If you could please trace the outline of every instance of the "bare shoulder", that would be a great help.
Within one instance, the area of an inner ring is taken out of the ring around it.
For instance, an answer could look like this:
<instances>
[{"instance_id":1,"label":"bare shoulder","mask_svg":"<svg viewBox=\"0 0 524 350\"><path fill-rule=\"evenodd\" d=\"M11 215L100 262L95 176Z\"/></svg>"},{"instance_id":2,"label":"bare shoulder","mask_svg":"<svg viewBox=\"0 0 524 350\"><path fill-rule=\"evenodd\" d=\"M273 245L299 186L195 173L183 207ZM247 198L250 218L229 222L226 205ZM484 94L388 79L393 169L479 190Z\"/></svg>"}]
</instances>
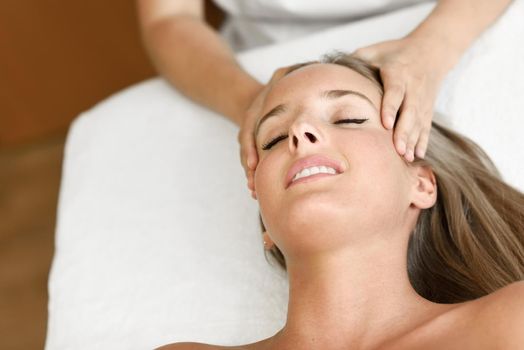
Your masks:
<instances>
[{"instance_id":1,"label":"bare shoulder","mask_svg":"<svg viewBox=\"0 0 524 350\"><path fill-rule=\"evenodd\" d=\"M521 349L524 342L524 335L522 331L524 323L524 282L517 282L506 286L494 292L480 298L462 303L450 304L449 310L440 315L393 342L384 348L397 350L418 349L432 350L449 349L458 349L462 350L471 349Z\"/></svg>"},{"instance_id":2,"label":"bare shoulder","mask_svg":"<svg viewBox=\"0 0 524 350\"><path fill-rule=\"evenodd\" d=\"M494 292L472 301L461 303L447 315L450 321L439 339L446 341L447 345L456 344L461 344L461 349L520 349L524 341L524 335L522 331L524 323L524 281L512 283Z\"/></svg>"},{"instance_id":3,"label":"bare shoulder","mask_svg":"<svg viewBox=\"0 0 524 350\"><path fill-rule=\"evenodd\" d=\"M518 281L510 284L492 293L473 301L472 303L475 307L474 309L478 317L489 325L501 324L506 326L513 321L524 317L524 281Z\"/></svg>"},{"instance_id":4,"label":"bare shoulder","mask_svg":"<svg viewBox=\"0 0 524 350\"><path fill-rule=\"evenodd\" d=\"M516 349L524 343L524 334L523 330L524 320L524 281L519 281L506 286L484 297L479 299L478 315L479 329L492 335L501 349Z\"/></svg>"}]
</instances>

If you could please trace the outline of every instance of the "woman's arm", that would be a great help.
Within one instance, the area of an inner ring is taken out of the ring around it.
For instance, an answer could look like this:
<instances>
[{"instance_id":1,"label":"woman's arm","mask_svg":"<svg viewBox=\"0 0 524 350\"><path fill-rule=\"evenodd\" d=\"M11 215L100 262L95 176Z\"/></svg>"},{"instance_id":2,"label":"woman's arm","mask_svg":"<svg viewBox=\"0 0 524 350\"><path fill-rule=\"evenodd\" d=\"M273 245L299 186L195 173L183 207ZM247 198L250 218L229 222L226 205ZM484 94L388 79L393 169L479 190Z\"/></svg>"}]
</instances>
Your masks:
<instances>
[{"instance_id":1,"label":"woman's arm","mask_svg":"<svg viewBox=\"0 0 524 350\"><path fill-rule=\"evenodd\" d=\"M386 128L391 129L398 118L394 132L394 144L399 154L404 156L409 161L413 161L415 157L424 158L430 132L434 104L441 82L452 67L456 64L467 49L479 35L501 15L511 2L510 0L440 0L426 19L409 34L402 39L386 41L356 50L352 55L362 58L379 67L385 90L381 110L382 121Z\"/></svg>"},{"instance_id":2,"label":"woman's arm","mask_svg":"<svg viewBox=\"0 0 524 350\"><path fill-rule=\"evenodd\" d=\"M246 111L254 97L261 90L262 85L241 68L235 58L231 49L213 29L204 22L203 7L203 0L137 0L140 25L143 41L151 59L159 73L163 76L182 93L194 101L203 105L227 117L235 123L240 126Z\"/></svg>"},{"instance_id":3,"label":"woman's arm","mask_svg":"<svg viewBox=\"0 0 524 350\"><path fill-rule=\"evenodd\" d=\"M439 0L436 6L427 18L407 36L422 42L436 46L440 49L434 52L440 52L441 67L443 71L447 72L457 63L462 55L479 35L500 16L510 4L512 0Z\"/></svg>"}]
</instances>

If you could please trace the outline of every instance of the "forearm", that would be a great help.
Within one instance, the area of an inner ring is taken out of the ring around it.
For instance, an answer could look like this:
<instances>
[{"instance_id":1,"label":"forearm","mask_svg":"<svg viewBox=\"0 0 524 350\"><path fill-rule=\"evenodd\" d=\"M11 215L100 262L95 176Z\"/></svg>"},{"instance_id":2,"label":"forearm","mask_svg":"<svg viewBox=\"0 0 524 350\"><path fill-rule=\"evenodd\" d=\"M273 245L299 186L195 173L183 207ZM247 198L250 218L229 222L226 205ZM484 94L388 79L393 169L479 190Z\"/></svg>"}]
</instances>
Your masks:
<instances>
[{"instance_id":1,"label":"forearm","mask_svg":"<svg viewBox=\"0 0 524 350\"><path fill-rule=\"evenodd\" d=\"M439 0L434 9L426 19L413 31L407 37L417 40L422 43L428 43L428 49L436 54L444 73L456 64L462 55L478 36L496 20L505 10L511 2L511 0Z\"/></svg>"},{"instance_id":2,"label":"forearm","mask_svg":"<svg viewBox=\"0 0 524 350\"><path fill-rule=\"evenodd\" d=\"M231 50L218 34L201 20L190 16L181 15L163 19L143 29L143 38L147 50L153 63L158 71L163 76L182 93L191 99L227 117L235 123L241 125L245 111L262 85L240 67Z\"/></svg>"}]
</instances>

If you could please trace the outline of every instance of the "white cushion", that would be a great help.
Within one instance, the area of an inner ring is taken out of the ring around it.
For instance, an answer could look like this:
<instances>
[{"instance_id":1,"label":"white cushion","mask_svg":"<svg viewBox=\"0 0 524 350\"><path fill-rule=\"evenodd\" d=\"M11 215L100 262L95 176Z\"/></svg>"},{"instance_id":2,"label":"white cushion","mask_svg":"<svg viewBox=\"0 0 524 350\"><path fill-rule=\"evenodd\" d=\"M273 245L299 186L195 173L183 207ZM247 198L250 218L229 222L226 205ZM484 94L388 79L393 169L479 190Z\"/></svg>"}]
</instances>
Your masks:
<instances>
[{"instance_id":1,"label":"white cushion","mask_svg":"<svg viewBox=\"0 0 524 350\"><path fill-rule=\"evenodd\" d=\"M46 349L146 349L177 341L194 341L226 345L243 344L271 336L285 324L288 283L284 275L265 261L259 228L257 203L250 197L240 160L236 126L224 118L190 102L160 79L153 79L119 92L78 117L72 125L67 140L58 212L55 255L49 282L49 317ZM524 46L520 44L524 33L524 2L514 1L508 12L477 41L447 78L437 101L436 109L450 116L446 123L477 141L492 157L508 182L523 190L522 165L524 158L522 139L524 102ZM316 57L333 49L351 51L363 45L403 36L425 17L434 5L425 4L395 13L344 26L297 40L249 51L238 57L244 67L262 81L267 81L274 68Z\"/></svg>"}]
</instances>

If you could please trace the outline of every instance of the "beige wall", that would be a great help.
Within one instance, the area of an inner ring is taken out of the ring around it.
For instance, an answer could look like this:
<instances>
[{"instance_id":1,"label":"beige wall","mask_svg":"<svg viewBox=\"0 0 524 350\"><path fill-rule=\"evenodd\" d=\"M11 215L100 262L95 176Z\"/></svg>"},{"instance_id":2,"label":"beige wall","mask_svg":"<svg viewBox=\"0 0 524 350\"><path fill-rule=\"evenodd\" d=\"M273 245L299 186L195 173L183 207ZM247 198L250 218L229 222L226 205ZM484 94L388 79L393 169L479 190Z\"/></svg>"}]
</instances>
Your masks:
<instances>
[{"instance_id":1,"label":"beige wall","mask_svg":"<svg viewBox=\"0 0 524 350\"><path fill-rule=\"evenodd\" d=\"M134 0L98 0L78 1L56 0L7 0L0 3L0 148L6 148L42 139L58 132L64 132L73 118L81 112L112 93L131 84L155 75L140 43ZM221 15L211 8L211 23L219 23Z\"/></svg>"},{"instance_id":2,"label":"beige wall","mask_svg":"<svg viewBox=\"0 0 524 350\"><path fill-rule=\"evenodd\" d=\"M11 146L41 138L66 129L70 122L77 114L113 92L128 85L155 75L141 47L133 0L100 0L78 1L52 0L7 0L0 3L0 147Z\"/></svg>"}]
</instances>

